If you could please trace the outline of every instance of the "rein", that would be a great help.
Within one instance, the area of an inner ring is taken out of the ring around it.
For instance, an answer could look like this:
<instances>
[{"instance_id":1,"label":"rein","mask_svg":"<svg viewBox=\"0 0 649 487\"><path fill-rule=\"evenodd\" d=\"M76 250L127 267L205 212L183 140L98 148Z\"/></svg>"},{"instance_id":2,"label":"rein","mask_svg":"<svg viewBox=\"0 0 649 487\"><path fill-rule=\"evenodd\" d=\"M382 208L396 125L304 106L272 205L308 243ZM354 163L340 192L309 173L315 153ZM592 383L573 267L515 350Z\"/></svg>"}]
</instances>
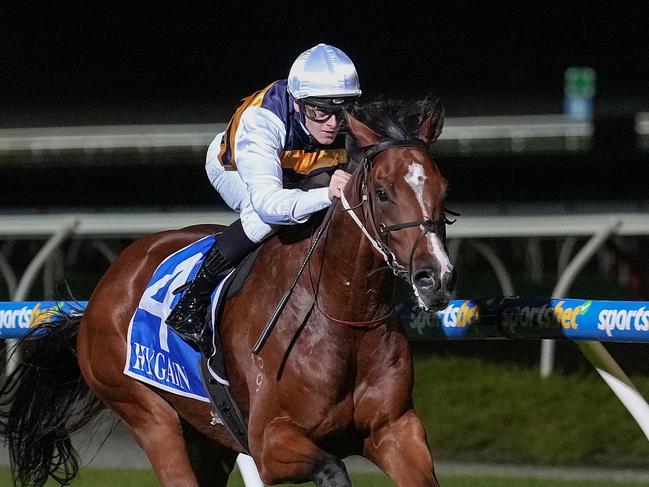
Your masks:
<instances>
[{"instance_id":1,"label":"rein","mask_svg":"<svg viewBox=\"0 0 649 487\"><path fill-rule=\"evenodd\" d=\"M316 307L321 314L328 320L338 324L347 326L355 328L362 328L366 329L373 326L373 325L377 325L382 323L394 314L394 310L392 310L384 316L371 320L358 322L354 321L350 321L338 319L326 313L320 306L316 298L315 303Z\"/></svg>"},{"instance_id":2,"label":"rein","mask_svg":"<svg viewBox=\"0 0 649 487\"><path fill-rule=\"evenodd\" d=\"M314 285L311 270L311 266L309 261L308 270L309 280L314 298L314 304L318 311L328 320L338 324L358 328L368 329L374 325L382 323L395 312L392 308L388 314L375 319L364 321L352 321L339 319L332 316L325 311L320 305L318 299L319 289L323 266L324 266L324 256L323 258L318 276L317 285ZM328 235L328 226L327 228L324 243L323 256L326 251L326 247Z\"/></svg>"},{"instance_id":3,"label":"rein","mask_svg":"<svg viewBox=\"0 0 649 487\"><path fill-rule=\"evenodd\" d=\"M321 224L319 229L308 250L304 260L289 287L285 292L252 348L250 351L256 355L260 354L268 338L272 332L280 315L287 303L302 273L309 262L312 254L319 242L324 232L328 227L336 205L334 202L329 208Z\"/></svg>"}]
</instances>

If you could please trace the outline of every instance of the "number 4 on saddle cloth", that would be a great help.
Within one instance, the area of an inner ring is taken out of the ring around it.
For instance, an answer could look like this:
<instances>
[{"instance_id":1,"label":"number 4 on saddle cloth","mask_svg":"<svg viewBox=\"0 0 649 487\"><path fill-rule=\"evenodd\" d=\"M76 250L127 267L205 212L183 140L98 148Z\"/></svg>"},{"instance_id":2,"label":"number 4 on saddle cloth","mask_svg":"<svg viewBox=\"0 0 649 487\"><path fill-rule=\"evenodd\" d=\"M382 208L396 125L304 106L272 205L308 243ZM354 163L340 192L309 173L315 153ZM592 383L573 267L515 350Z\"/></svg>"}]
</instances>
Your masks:
<instances>
[{"instance_id":1,"label":"number 4 on saddle cloth","mask_svg":"<svg viewBox=\"0 0 649 487\"><path fill-rule=\"evenodd\" d=\"M130 323L127 341L127 354L124 373L132 378L172 393L211 403L217 410L218 417L240 445L248 452L246 422L230 394L223 358L220 336L211 323L217 323L223 303L240 289L261 247L248 256L237 268L226 275L217 286L212 296L211 312L207 324L206 332L212 331L212 345L206 339L203 353L197 350L172 331L164 322L181 296L172 292L194 278L205 255L218 236L210 235L199 240L169 256L156 269L145 290Z\"/></svg>"}]
</instances>

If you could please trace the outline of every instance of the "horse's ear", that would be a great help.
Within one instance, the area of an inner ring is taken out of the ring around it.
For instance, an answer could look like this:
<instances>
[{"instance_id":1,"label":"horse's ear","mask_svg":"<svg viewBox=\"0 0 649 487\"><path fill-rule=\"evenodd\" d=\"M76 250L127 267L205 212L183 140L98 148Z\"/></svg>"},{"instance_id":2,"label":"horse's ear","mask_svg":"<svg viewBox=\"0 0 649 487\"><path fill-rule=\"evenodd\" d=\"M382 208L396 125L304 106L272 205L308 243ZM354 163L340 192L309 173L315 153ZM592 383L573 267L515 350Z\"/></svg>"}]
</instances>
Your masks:
<instances>
[{"instance_id":1,"label":"horse's ear","mask_svg":"<svg viewBox=\"0 0 649 487\"><path fill-rule=\"evenodd\" d=\"M429 145L436 141L441 134L444 122L445 111L441 101L436 100L432 108L420 124L418 131L418 137Z\"/></svg>"},{"instance_id":2,"label":"horse's ear","mask_svg":"<svg viewBox=\"0 0 649 487\"><path fill-rule=\"evenodd\" d=\"M381 136L370 128L347 113L346 120L351 133L358 143L360 147L366 147L377 143L381 140Z\"/></svg>"}]
</instances>

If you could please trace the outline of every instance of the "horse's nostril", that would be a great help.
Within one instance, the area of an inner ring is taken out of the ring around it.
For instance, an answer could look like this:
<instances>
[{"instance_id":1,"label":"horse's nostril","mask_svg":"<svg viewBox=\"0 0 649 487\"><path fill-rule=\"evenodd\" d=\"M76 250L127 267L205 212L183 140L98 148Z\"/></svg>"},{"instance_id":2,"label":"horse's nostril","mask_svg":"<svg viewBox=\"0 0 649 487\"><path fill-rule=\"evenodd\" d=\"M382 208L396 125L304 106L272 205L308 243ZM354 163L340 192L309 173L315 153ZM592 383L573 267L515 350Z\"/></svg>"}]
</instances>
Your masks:
<instances>
[{"instance_id":1,"label":"horse's nostril","mask_svg":"<svg viewBox=\"0 0 649 487\"><path fill-rule=\"evenodd\" d=\"M430 288L435 291L440 288L440 284L439 280L434 277L429 271L417 271L414 276L414 280L415 284L419 287L426 288Z\"/></svg>"}]
</instances>

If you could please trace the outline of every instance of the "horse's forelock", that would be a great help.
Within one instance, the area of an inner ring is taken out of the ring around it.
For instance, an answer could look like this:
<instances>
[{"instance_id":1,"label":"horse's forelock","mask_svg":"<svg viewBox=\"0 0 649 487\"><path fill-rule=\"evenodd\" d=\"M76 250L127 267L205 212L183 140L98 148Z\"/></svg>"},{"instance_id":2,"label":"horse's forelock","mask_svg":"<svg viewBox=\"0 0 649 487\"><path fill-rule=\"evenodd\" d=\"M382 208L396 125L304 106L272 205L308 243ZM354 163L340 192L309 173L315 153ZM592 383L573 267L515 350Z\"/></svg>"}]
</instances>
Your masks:
<instances>
[{"instance_id":1,"label":"horse's forelock","mask_svg":"<svg viewBox=\"0 0 649 487\"><path fill-rule=\"evenodd\" d=\"M413 102L405 102L383 99L356 107L351 115L382 136L384 139L403 140L416 138L419 127L423 121L432 111L437 101L434 96L427 96L424 100ZM363 153L353 136L347 138L347 149L349 156L350 170L355 170L359 164Z\"/></svg>"}]
</instances>

